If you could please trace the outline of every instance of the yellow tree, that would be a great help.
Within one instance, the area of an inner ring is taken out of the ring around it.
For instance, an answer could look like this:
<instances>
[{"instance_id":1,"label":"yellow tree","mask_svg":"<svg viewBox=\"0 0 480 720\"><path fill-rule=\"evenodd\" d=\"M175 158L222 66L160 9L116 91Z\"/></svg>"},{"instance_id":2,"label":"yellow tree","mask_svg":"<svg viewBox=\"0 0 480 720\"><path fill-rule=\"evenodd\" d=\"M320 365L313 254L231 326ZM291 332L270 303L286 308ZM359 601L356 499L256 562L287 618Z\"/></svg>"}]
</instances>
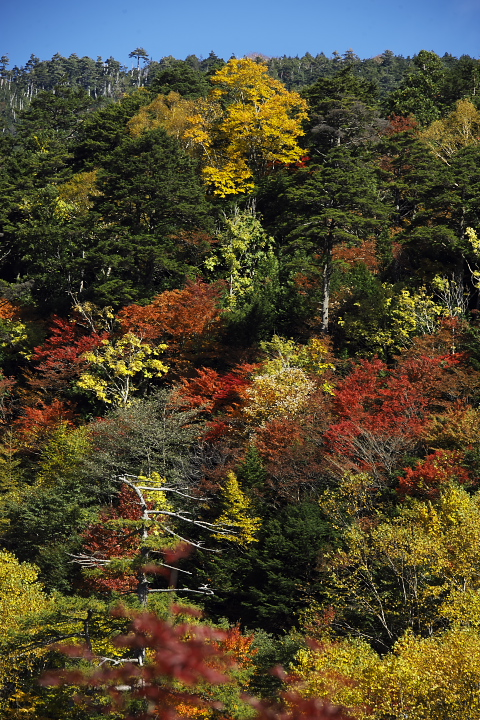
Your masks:
<instances>
[{"instance_id":1,"label":"yellow tree","mask_svg":"<svg viewBox=\"0 0 480 720\"><path fill-rule=\"evenodd\" d=\"M88 427L71 428L66 422L62 422L59 426L54 429L47 443L42 450L37 475L37 484L45 488L54 486L59 480L76 474L78 467L90 448Z\"/></svg>"},{"instance_id":2,"label":"yellow tree","mask_svg":"<svg viewBox=\"0 0 480 720\"><path fill-rule=\"evenodd\" d=\"M212 77L214 88L211 93L211 100L218 102L225 110L219 123L208 123L207 130L206 156L203 170L205 181L214 188L214 193L223 196L252 190L255 172L265 172L269 166L278 163L291 163L297 161L304 152L297 143L298 139L303 133L301 123L306 117L307 104L298 93L288 91L281 82L270 77L267 66L248 59L233 59Z\"/></svg>"},{"instance_id":3,"label":"yellow tree","mask_svg":"<svg viewBox=\"0 0 480 720\"><path fill-rule=\"evenodd\" d=\"M0 628L2 636L19 626L27 613L39 611L46 608L48 604L48 599L37 580L38 576L38 570L35 566L28 563L19 563L15 556L7 552L0 552Z\"/></svg>"},{"instance_id":4,"label":"yellow tree","mask_svg":"<svg viewBox=\"0 0 480 720\"><path fill-rule=\"evenodd\" d=\"M167 346L163 344L153 346L144 342L133 333L129 332L116 340L112 341L105 339L100 347L83 355L90 365L89 370L81 375L77 385L86 390L94 392L99 399L108 404L126 407L131 403L132 395L138 389L140 384L154 377L160 377L167 372L169 368L157 358Z\"/></svg>"},{"instance_id":5,"label":"yellow tree","mask_svg":"<svg viewBox=\"0 0 480 720\"><path fill-rule=\"evenodd\" d=\"M420 135L421 139L425 142L433 153L448 165L450 157L463 148L472 145L478 145L480 141L480 112L470 100L462 99L457 102L455 110L448 114L444 119L435 121L425 130Z\"/></svg>"},{"instance_id":6,"label":"yellow tree","mask_svg":"<svg viewBox=\"0 0 480 720\"><path fill-rule=\"evenodd\" d=\"M248 400L243 412L251 422L262 424L274 419L297 416L307 405L309 399L319 385L324 392L331 394L334 389L328 381L319 382L323 375L335 367L326 360L327 350L323 343L316 338L312 338L306 346L298 345L292 340L288 340L275 335L270 342L261 343L262 349L270 356L253 377L252 385L246 391Z\"/></svg>"},{"instance_id":7,"label":"yellow tree","mask_svg":"<svg viewBox=\"0 0 480 720\"><path fill-rule=\"evenodd\" d=\"M361 334L369 348L372 355L395 355L411 345L412 339L416 336L435 333L438 329L442 316L449 316L450 312L444 303L440 304L428 293L424 286L413 292L403 288L399 294L395 294L394 286L388 283L383 283L385 294L385 319L381 326L372 326L371 333L362 316L345 318L339 317L337 322L341 328L348 323L348 331L356 335Z\"/></svg>"},{"instance_id":8,"label":"yellow tree","mask_svg":"<svg viewBox=\"0 0 480 720\"><path fill-rule=\"evenodd\" d=\"M47 609L51 603L38 581L38 569L34 565L27 563L20 563L13 554L2 551L0 555L0 634L1 642L8 644L8 637L13 635L20 630L24 622L29 616ZM0 711L3 717L12 717L7 713L10 707L25 700L24 693L21 688L21 679L26 670L35 664L36 659L47 651L43 649L25 649L21 651L11 646L4 646L0 655Z\"/></svg>"},{"instance_id":9,"label":"yellow tree","mask_svg":"<svg viewBox=\"0 0 480 720\"><path fill-rule=\"evenodd\" d=\"M301 650L297 656L294 672L300 682L299 691L307 697L327 697L333 702L347 707L358 720L382 720L404 718L411 720L461 720L479 718L480 710L480 638L477 629L453 628L428 638L417 637L409 631L398 641L392 652L382 657L372 650L366 642L357 640L345 640L337 641L327 638L314 650Z\"/></svg>"},{"instance_id":10,"label":"yellow tree","mask_svg":"<svg viewBox=\"0 0 480 720\"><path fill-rule=\"evenodd\" d=\"M303 135L302 120L306 118L307 103L297 93L288 91L281 82L270 77L267 66L248 59L232 59L210 79L214 87L207 99L198 102L196 112L190 116L190 127L184 134L202 160L204 178L215 194L224 197L228 195L248 192L253 189L255 174L264 172L276 163L291 163L299 160L304 152L298 144L298 138Z\"/></svg>"},{"instance_id":11,"label":"yellow tree","mask_svg":"<svg viewBox=\"0 0 480 720\"><path fill-rule=\"evenodd\" d=\"M251 502L241 489L236 475L231 471L227 476L226 483L222 490L224 508L222 513L217 522L219 526L223 528L223 532L217 533L213 536L219 539L224 539L244 545L249 544L258 540L257 535L261 525L261 520L252 514ZM231 532L225 533L225 527Z\"/></svg>"},{"instance_id":12,"label":"yellow tree","mask_svg":"<svg viewBox=\"0 0 480 720\"><path fill-rule=\"evenodd\" d=\"M375 632L377 640L390 645L408 628L422 634L430 634L450 620L458 617L460 608L480 593L480 494L469 495L465 490L453 484L446 487L435 502L425 502L412 499L400 507L397 516L391 521L380 515L368 520L361 508L367 509L369 501L365 486L368 477L357 478L356 486L349 477L326 497L322 505L339 529L343 529L344 549L339 550L330 558L331 598L338 610L337 623L351 627L351 616L366 619ZM480 622L480 617L472 604L470 614Z\"/></svg>"},{"instance_id":13,"label":"yellow tree","mask_svg":"<svg viewBox=\"0 0 480 720\"><path fill-rule=\"evenodd\" d=\"M55 205L55 214L58 219L67 220L79 217L86 216L93 205L93 198L99 195L100 193L96 186L96 182L98 170L93 171L77 173L67 182L58 186L58 194Z\"/></svg>"},{"instance_id":14,"label":"yellow tree","mask_svg":"<svg viewBox=\"0 0 480 720\"><path fill-rule=\"evenodd\" d=\"M254 186L255 175L263 173L276 164L294 163L306 152L298 145L298 138L303 135L302 122L307 116L307 103L298 93L289 91L281 82L270 77L267 65L248 59L232 59L211 78L213 88L207 97L194 101L183 99L177 92L159 96L150 104L142 108L129 123L130 132L135 136L160 126L177 138L186 150L201 160L204 180L213 193L221 197L250 192Z\"/></svg>"},{"instance_id":15,"label":"yellow tree","mask_svg":"<svg viewBox=\"0 0 480 720\"><path fill-rule=\"evenodd\" d=\"M197 101L184 99L178 92L171 92L167 95L160 94L149 104L141 107L138 113L127 123L130 133L134 137L138 137L144 132L162 127L188 148L188 143L183 142L185 133L190 129L191 123L190 119L197 106Z\"/></svg>"}]
</instances>

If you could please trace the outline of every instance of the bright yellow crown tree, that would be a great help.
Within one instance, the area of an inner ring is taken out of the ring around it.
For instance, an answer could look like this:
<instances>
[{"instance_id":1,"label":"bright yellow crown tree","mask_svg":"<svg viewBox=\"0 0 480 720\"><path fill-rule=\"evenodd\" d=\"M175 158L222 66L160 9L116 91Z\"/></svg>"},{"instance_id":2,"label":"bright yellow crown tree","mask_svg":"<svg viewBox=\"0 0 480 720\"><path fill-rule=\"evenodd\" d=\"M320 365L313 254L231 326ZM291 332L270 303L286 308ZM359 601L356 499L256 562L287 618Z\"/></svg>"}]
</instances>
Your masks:
<instances>
[{"instance_id":1,"label":"bright yellow crown tree","mask_svg":"<svg viewBox=\"0 0 480 720\"><path fill-rule=\"evenodd\" d=\"M86 390L94 392L100 400L106 403L124 407L129 405L138 386L153 377L160 377L167 372L169 368L157 358L167 346L163 344L152 346L145 342L131 332L113 341L103 340L100 347L83 355L90 365L89 370L81 375L77 385Z\"/></svg>"},{"instance_id":2,"label":"bright yellow crown tree","mask_svg":"<svg viewBox=\"0 0 480 720\"><path fill-rule=\"evenodd\" d=\"M270 77L267 66L248 59L232 59L212 77L213 89L207 102L207 109L200 106L191 133L200 135L199 130L203 130L206 135L203 149L204 157L203 173L206 183L212 186L214 193L221 196L247 192L252 189L255 173L262 172L275 163L291 163L296 161L305 153L296 140L304 134L301 123L306 116L307 105L297 92L289 92L281 82ZM211 101L224 109L220 120L211 122L212 113L208 105Z\"/></svg>"},{"instance_id":3,"label":"bright yellow crown tree","mask_svg":"<svg viewBox=\"0 0 480 720\"><path fill-rule=\"evenodd\" d=\"M290 91L279 81L269 76L267 65L248 59L232 59L210 79L214 87L207 97L193 101L184 99L177 93L161 95L148 105L143 107L129 122L130 131L134 136L161 126L182 144L185 150L201 160L204 180L214 194L222 197L250 192L254 186L255 175L263 173L276 164L294 163L306 153L298 144L298 138L303 135L302 122L307 116L307 103L298 93Z\"/></svg>"},{"instance_id":4,"label":"bright yellow crown tree","mask_svg":"<svg viewBox=\"0 0 480 720\"><path fill-rule=\"evenodd\" d=\"M420 134L421 139L425 142L433 153L447 164L455 153L466 147L480 144L480 112L470 100L466 99L457 100L455 109L443 119L434 121L429 127Z\"/></svg>"}]
</instances>

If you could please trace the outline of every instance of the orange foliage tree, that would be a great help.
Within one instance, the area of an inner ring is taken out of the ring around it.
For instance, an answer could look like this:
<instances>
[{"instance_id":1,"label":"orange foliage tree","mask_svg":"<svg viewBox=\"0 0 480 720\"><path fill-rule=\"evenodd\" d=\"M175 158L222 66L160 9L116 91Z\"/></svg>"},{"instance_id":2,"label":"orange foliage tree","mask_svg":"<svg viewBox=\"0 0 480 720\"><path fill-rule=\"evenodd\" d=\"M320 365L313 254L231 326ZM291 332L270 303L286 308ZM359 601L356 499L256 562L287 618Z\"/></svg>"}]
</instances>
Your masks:
<instances>
[{"instance_id":1,"label":"orange foliage tree","mask_svg":"<svg viewBox=\"0 0 480 720\"><path fill-rule=\"evenodd\" d=\"M118 317L125 332L132 332L146 341L161 341L168 345L165 355L167 364L174 369L176 374L183 374L191 370L195 365L202 364L218 356L220 349L218 339L222 326L222 312L220 301L224 288L223 283L208 284L199 280L195 282L189 281L183 290L172 290L161 293L148 306L131 305L124 308L119 312Z\"/></svg>"},{"instance_id":2,"label":"orange foliage tree","mask_svg":"<svg viewBox=\"0 0 480 720\"><path fill-rule=\"evenodd\" d=\"M48 404L40 400L33 406L27 406L22 409L22 413L13 423L20 445L23 451L29 453L36 453L48 440L54 431L64 425L72 425L76 415L69 405L59 399L55 399Z\"/></svg>"}]
</instances>

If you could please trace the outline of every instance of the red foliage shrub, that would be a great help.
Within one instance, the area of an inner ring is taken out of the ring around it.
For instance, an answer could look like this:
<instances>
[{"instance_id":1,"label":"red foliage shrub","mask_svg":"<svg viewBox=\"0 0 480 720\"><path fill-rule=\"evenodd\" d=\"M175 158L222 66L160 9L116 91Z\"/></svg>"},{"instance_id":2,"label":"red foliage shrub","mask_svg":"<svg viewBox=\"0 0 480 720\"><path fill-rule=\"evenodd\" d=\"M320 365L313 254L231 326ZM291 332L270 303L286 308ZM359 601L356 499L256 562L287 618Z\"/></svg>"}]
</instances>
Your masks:
<instances>
[{"instance_id":1,"label":"red foliage shrub","mask_svg":"<svg viewBox=\"0 0 480 720\"><path fill-rule=\"evenodd\" d=\"M5 377L0 373L0 424L5 423L12 411L12 406L13 390L16 385L15 379L11 377Z\"/></svg>"},{"instance_id":2,"label":"red foliage shrub","mask_svg":"<svg viewBox=\"0 0 480 720\"><path fill-rule=\"evenodd\" d=\"M462 465L465 456L460 451L438 450L418 462L415 468L406 468L404 477L400 478L398 490L400 495L404 497L408 495L423 498L432 499L438 497L442 486L452 481L462 484L470 482L470 476L468 472Z\"/></svg>"},{"instance_id":3,"label":"red foliage shrub","mask_svg":"<svg viewBox=\"0 0 480 720\"><path fill-rule=\"evenodd\" d=\"M393 115L389 117L389 124L384 131L384 134L389 137L399 133L408 132L412 132L418 128L418 123L415 118L410 116L408 117L397 115Z\"/></svg>"},{"instance_id":4,"label":"red foliage shrub","mask_svg":"<svg viewBox=\"0 0 480 720\"><path fill-rule=\"evenodd\" d=\"M34 373L27 374L27 380L30 387L34 392L48 398L56 398L58 394L64 392L69 389L73 380L77 379L86 368L87 364L83 357L83 353L90 351L101 344L104 339L108 337L108 333L97 333L85 334L85 328L78 323L60 318L54 317L50 335L42 345L34 348L31 360L34 366Z\"/></svg>"},{"instance_id":5,"label":"red foliage shrub","mask_svg":"<svg viewBox=\"0 0 480 720\"><path fill-rule=\"evenodd\" d=\"M0 319L17 320L21 318L22 314L22 309L5 298L0 296Z\"/></svg>"},{"instance_id":6,"label":"red foliage shrub","mask_svg":"<svg viewBox=\"0 0 480 720\"><path fill-rule=\"evenodd\" d=\"M448 395L453 379L450 370L460 361L456 356L408 357L400 358L396 367L392 369L378 359L361 361L337 388L333 404L339 420L330 427L325 436L332 463L345 471L351 469L370 472L378 475L392 471L403 453L414 448L419 441L432 413L443 410L449 403Z\"/></svg>"},{"instance_id":7,"label":"red foliage shrub","mask_svg":"<svg viewBox=\"0 0 480 720\"><path fill-rule=\"evenodd\" d=\"M207 434L210 439L218 439L223 433L228 431L230 420L237 415L245 400L245 390L251 383L249 375L259 366L246 363L238 366L228 373L222 374L215 370L208 368L203 368L197 371L195 377L183 380L176 393L176 398L181 406L193 409L202 409L206 415L212 417Z\"/></svg>"}]
</instances>

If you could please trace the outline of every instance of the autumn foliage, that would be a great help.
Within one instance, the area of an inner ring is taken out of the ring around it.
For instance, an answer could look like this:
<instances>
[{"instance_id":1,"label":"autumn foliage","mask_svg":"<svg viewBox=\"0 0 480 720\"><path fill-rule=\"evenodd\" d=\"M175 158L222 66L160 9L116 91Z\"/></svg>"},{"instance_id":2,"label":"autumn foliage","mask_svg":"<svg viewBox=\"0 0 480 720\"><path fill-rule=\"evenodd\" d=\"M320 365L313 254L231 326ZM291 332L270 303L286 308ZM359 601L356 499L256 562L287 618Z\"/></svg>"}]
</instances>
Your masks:
<instances>
[{"instance_id":1,"label":"autumn foliage","mask_svg":"<svg viewBox=\"0 0 480 720\"><path fill-rule=\"evenodd\" d=\"M246 365L224 374L212 369L200 369L195 377L185 382L179 391L179 395L186 404L193 408L199 408L213 415L217 415L220 411L230 413L234 411L235 406L243 402L242 391L249 383L248 376L254 366Z\"/></svg>"},{"instance_id":2,"label":"autumn foliage","mask_svg":"<svg viewBox=\"0 0 480 720\"><path fill-rule=\"evenodd\" d=\"M292 502L298 499L301 493L317 481L324 469L322 431L309 415L301 420L288 418L274 419L267 423L257 431L255 439L255 446L258 450L264 463L268 478L268 485L275 493L278 498ZM329 418L326 412L325 419Z\"/></svg>"},{"instance_id":3,"label":"autumn foliage","mask_svg":"<svg viewBox=\"0 0 480 720\"><path fill-rule=\"evenodd\" d=\"M404 476L400 478L398 490L401 496L410 495L429 499L438 497L443 486L454 481L461 484L468 484L471 480L468 470L461 464L465 462L464 454L458 451L438 450L418 462L415 468L406 468Z\"/></svg>"},{"instance_id":4,"label":"autumn foliage","mask_svg":"<svg viewBox=\"0 0 480 720\"><path fill-rule=\"evenodd\" d=\"M69 684L87 688L102 688L109 696L112 710L122 711L124 718L164 718L173 720L180 717L196 717L199 709L216 711L222 718L222 704L209 695L208 687L231 683L231 672L251 645L251 638L240 641L238 629L227 632L204 625L185 622L169 622L152 613L132 613L131 632L115 639L115 645L133 653L144 650L149 661L144 665L129 661L113 666L104 663L88 674L81 670L48 673L42 680L43 685ZM281 705L246 697L246 701L255 709L257 720L348 720L347 715L324 700L304 698L293 689L283 693ZM74 646L68 647L62 646L61 651L73 657L95 661L95 657L85 648ZM196 614L190 610L173 605L172 614ZM133 701L141 701L144 711L127 711ZM119 609L116 614L123 615L126 611Z\"/></svg>"},{"instance_id":5,"label":"autumn foliage","mask_svg":"<svg viewBox=\"0 0 480 720\"><path fill-rule=\"evenodd\" d=\"M15 320L19 319L22 314L22 309L4 297L0 297L0 319Z\"/></svg>"},{"instance_id":6,"label":"autumn foliage","mask_svg":"<svg viewBox=\"0 0 480 720\"><path fill-rule=\"evenodd\" d=\"M73 425L76 415L70 404L58 399L53 399L49 404L40 399L34 405L24 407L21 415L13 422L13 426L17 433L20 443L25 450L38 450L41 445L47 440L54 430L63 425Z\"/></svg>"},{"instance_id":7,"label":"autumn foliage","mask_svg":"<svg viewBox=\"0 0 480 720\"><path fill-rule=\"evenodd\" d=\"M433 357L422 356L411 358L407 357L393 368L389 368L384 362L378 359L361 361L336 389L334 405L338 419L324 435L329 452L336 464L343 457L344 466L375 473L390 472L395 466L402 453L415 448L430 420L431 414L444 409L448 404L446 389L451 382L449 371L459 361L453 356Z\"/></svg>"},{"instance_id":8,"label":"autumn foliage","mask_svg":"<svg viewBox=\"0 0 480 720\"><path fill-rule=\"evenodd\" d=\"M83 550L91 559L91 567L96 569L85 573L84 584L86 589L103 594L108 594L115 592L125 593L134 592L138 583L137 572L130 567L110 568L108 563L117 560L127 561L134 558L139 553L139 533L137 528L128 526L128 520L139 520L142 514L135 491L123 484L116 506L100 512L99 522L89 526L83 534Z\"/></svg>"},{"instance_id":9,"label":"autumn foliage","mask_svg":"<svg viewBox=\"0 0 480 720\"><path fill-rule=\"evenodd\" d=\"M152 59L144 48L135 49L136 67L127 70L114 60L55 56L50 63L32 56L24 68L9 69L8 56L1 57L0 232L0 554L0 717L9 720L109 718L214 720L345 720L344 706L358 720L480 720L480 268L480 59L423 51L408 59L388 51L364 62L352 52L299 58L275 57ZM64 670L37 685L44 667ZM113 600L121 594L125 607L111 614ZM178 596L201 611L176 607Z\"/></svg>"},{"instance_id":10,"label":"autumn foliage","mask_svg":"<svg viewBox=\"0 0 480 720\"><path fill-rule=\"evenodd\" d=\"M219 302L224 288L221 283L208 284L202 281L192 282L188 281L184 289L168 291L158 295L148 306L130 305L122 309L117 316L125 332L132 332L147 342L161 342L167 344L166 357L170 366L178 373L188 372L197 365L217 356L220 350L218 339L222 324L222 310Z\"/></svg>"},{"instance_id":11,"label":"autumn foliage","mask_svg":"<svg viewBox=\"0 0 480 720\"><path fill-rule=\"evenodd\" d=\"M84 353L90 351L99 346L106 337L108 333L87 332L85 327L76 320L68 320L58 317L54 317L50 327L50 334L42 345L35 347L31 359L35 371L28 375L28 382L30 387L36 395L49 400L57 397L59 393L71 390L72 384L79 376L88 364L84 357Z\"/></svg>"}]
</instances>

